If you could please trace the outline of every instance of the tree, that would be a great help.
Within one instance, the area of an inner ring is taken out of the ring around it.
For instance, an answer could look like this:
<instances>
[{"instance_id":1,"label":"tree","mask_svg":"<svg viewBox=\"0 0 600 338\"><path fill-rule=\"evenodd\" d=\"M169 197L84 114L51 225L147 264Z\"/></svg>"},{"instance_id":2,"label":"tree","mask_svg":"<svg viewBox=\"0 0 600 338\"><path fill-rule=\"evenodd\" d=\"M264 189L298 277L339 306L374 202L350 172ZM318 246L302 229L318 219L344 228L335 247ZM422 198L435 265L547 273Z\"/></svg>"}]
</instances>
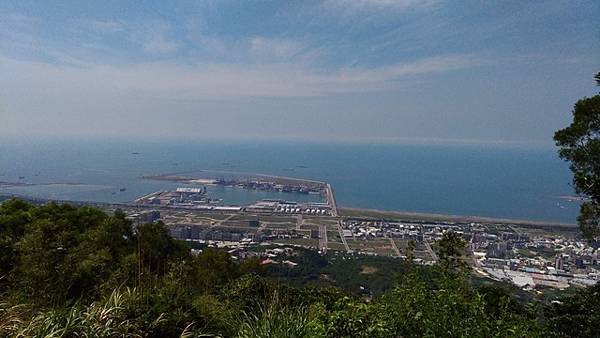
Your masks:
<instances>
[{"instance_id":1,"label":"tree","mask_svg":"<svg viewBox=\"0 0 600 338\"><path fill-rule=\"evenodd\" d=\"M130 223L122 216L108 217L103 211L90 207L77 208L66 204L51 203L38 207L29 207L29 220L24 227L24 234L12 244L16 249L15 263L17 267L11 272L11 278L18 287L14 289L18 296L28 299L33 299L37 304L59 305L81 298L90 298L96 295L99 282L108 276L118 263L120 252L126 249L131 235ZM13 219L20 214L19 209L13 207L11 212L3 212L1 219Z\"/></svg>"},{"instance_id":2,"label":"tree","mask_svg":"<svg viewBox=\"0 0 600 338\"><path fill-rule=\"evenodd\" d=\"M462 258L466 243L464 239L457 232L445 232L437 244L439 249L438 255L439 259L439 263L445 273L453 273L464 269L466 265Z\"/></svg>"},{"instance_id":3,"label":"tree","mask_svg":"<svg viewBox=\"0 0 600 338\"><path fill-rule=\"evenodd\" d=\"M140 273L150 272L157 275L161 275L167 272L169 263L183 259L189 254L189 249L185 243L174 239L170 236L167 228L165 224L159 221L155 223L149 223L138 226L137 231L137 240L140 269Z\"/></svg>"},{"instance_id":4,"label":"tree","mask_svg":"<svg viewBox=\"0 0 600 338\"><path fill-rule=\"evenodd\" d=\"M544 312L544 316L548 330L556 337L600 337L600 284L577 291L577 293L559 298L559 300L545 307Z\"/></svg>"},{"instance_id":5,"label":"tree","mask_svg":"<svg viewBox=\"0 0 600 338\"><path fill-rule=\"evenodd\" d=\"M600 235L600 94L589 98L584 98L576 102L573 111L573 121L569 126L556 132L554 138L556 145L560 147L559 154L561 158L570 163L570 168L574 175L573 180L576 192L587 200L581 206L578 222L584 235L591 240ZM594 78L600 87L600 71Z\"/></svg>"},{"instance_id":6,"label":"tree","mask_svg":"<svg viewBox=\"0 0 600 338\"><path fill-rule=\"evenodd\" d=\"M412 262L412 261L414 258L414 252L416 248L416 242L413 240L409 240L408 243L406 251L406 257L407 261Z\"/></svg>"},{"instance_id":7,"label":"tree","mask_svg":"<svg viewBox=\"0 0 600 338\"><path fill-rule=\"evenodd\" d=\"M18 251L16 244L23 236L25 232L25 227L31 220L30 210L34 207L30 204L16 199L12 199L5 202L0 205L0 291L7 283L8 275L12 272L18 259Z\"/></svg>"}]
</instances>

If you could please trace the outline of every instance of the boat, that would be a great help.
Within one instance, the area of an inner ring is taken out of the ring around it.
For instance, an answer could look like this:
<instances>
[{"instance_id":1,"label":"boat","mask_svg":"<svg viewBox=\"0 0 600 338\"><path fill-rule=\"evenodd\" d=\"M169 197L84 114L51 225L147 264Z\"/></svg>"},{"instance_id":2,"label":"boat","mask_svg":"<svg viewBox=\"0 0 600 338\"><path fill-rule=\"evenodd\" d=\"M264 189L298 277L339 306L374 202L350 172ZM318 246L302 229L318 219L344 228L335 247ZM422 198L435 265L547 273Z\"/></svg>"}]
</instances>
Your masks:
<instances>
[{"instance_id":1,"label":"boat","mask_svg":"<svg viewBox=\"0 0 600 338\"><path fill-rule=\"evenodd\" d=\"M126 191L128 189L124 188L120 188L119 191L122 192Z\"/></svg>"}]
</instances>

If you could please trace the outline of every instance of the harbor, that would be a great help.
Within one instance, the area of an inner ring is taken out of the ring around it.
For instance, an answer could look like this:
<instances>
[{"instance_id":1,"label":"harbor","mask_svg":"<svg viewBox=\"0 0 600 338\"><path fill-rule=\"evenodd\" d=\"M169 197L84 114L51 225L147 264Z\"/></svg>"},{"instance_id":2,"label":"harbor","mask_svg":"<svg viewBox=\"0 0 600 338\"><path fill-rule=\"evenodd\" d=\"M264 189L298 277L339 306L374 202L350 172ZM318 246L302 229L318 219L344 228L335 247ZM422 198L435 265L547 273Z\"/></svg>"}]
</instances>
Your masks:
<instances>
[{"instance_id":1,"label":"harbor","mask_svg":"<svg viewBox=\"0 0 600 338\"><path fill-rule=\"evenodd\" d=\"M174 190L163 190L155 192L134 200L134 203L142 205L157 205L175 208L186 208L208 210L235 210L259 214L301 214L323 216L337 216L337 206L331 185L324 182L294 178L251 173L198 171L193 173L183 173L148 176L144 176L143 179L175 182L186 185L186 187L178 187ZM207 192L207 185L211 185L237 189L267 191L273 191L284 193L289 199L262 199L247 205L234 205L219 198L211 198ZM325 201L305 202L297 202L292 198L302 195L311 194L321 196ZM202 173L201 177L197 173Z\"/></svg>"}]
</instances>

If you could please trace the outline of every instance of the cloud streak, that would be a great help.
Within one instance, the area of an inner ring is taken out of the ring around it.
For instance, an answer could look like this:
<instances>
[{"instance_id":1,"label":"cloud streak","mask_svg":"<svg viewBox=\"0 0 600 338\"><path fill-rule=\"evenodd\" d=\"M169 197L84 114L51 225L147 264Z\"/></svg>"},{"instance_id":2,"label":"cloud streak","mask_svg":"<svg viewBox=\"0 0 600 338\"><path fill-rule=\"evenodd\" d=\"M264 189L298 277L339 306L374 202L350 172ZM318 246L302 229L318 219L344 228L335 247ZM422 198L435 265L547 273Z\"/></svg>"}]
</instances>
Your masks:
<instances>
[{"instance_id":1,"label":"cloud streak","mask_svg":"<svg viewBox=\"0 0 600 338\"><path fill-rule=\"evenodd\" d=\"M325 0L322 4L322 8L326 9L332 14L336 14L344 16L349 16L371 11L391 11L397 13L410 10L423 9L430 7L438 2L438 0Z\"/></svg>"},{"instance_id":2,"label":"cloud streak","mask_svg":"<svg viewBox=\"0 0 600 338\"><path fill-rule=\"evenodd\" d=\"M164 54L176 52L180 47L180 43L179 43L171 37L171 31L172 29L170 25L166 23L158 21L153 21L149 22L146 22L138 28L130 28L130 39L136 44L142 47L144 51L155 54Z\"/></svg>"},{"instance_id":3,"label":"cloud streak","mask_svg":"<svg viewBox=\"0 0 600 338\"><path fill-rule=\"evenodd\" d=\"M419 7L426 7L431 5L437 2L437 0L325 0L324 3L325 5L330 6L350 8L360 9L371 8L384 8L403 9Z\"/></svg>"},{"instance_id":4,"label":"cloud streak","mask_svg":"<svg viewBox=\"0 0 600 338\"><path fill-rule=\"evenodd\" d=\"M444 72L480 65L480 60L468 55L448 55L374 68L347 68L329 72L319 72L301 65L289 64L207 64L185 65L165 62L145 63L123 66L104 65L84 66L59 65L40 62L25 62L5 58L0 60L4 68L5 74L11 74L11 82L30 88L43 88L49 86L63 88L65 93L75 92L82 88L91 88L106 95L124 94L189 100L219 98L320 96L350 93L370 92L394 89L401 80L416 76ZM3 87L10 85L4 82Z\"/></svg>"},{"instance_id":5,"label":"cloud streak","mask_svg":"<svg viewBox=\"0 0 600 338\"><path fill-rule=\"evenodd\" d=\"M576 98L595 93L585 78L597 70L598 39L593 30L598 3L591 0L548 4L477 2L450 2L438 0L321 0L313 1L214 1L163 3L91 3L60 6L39 2L29 5L0 1L0 133L106 133L178 135L182 129L194 136L198 128L209 124L212 135L274 135L306 137L339 135L344 137L403 136L496 139L524 138L545 138L563 124Z\"/></svg>"}]
</instances>

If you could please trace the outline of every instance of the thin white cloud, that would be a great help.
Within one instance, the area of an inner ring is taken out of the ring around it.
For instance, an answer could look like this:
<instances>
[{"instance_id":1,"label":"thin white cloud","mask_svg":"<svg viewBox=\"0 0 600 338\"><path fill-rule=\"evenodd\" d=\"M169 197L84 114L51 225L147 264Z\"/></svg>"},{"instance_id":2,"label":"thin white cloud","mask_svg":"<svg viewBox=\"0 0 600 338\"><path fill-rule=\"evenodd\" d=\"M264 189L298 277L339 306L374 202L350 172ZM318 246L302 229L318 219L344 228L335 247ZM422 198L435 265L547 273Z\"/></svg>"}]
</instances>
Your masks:
<instances>
[{"instance_id":1,"label":"thin white cloud","mask_svg":"<svg viewBox=\"0 0 600 338\"><path fill-rule=\"evenodd\" d=\"M156 54L163 54L172 53L178 50L180 46L180 43L172 37L172 29L170 25L161 21L151 21L138 25L130 25L129 30L131 41L142 47L145 52Z\"/></svg>"},{"instance_id":2,"label":"thin white cloud","mask_svg":"<svg viewBox=\"0 0 600 338\"><path fill-rule=\"evenodd\" d=\"M377 91L394 89L398 82L408 77L442 72L479 65L479 60L467 55L451 55L424 59L418 61L368 69L360 68L348 68L330 72L319 72L301 65L287 64L254 65L246 64L209 64L185 65L163 62L122 66L100 65L85 67L78 67L37 62L27 62L8 59L0 59L5 74L11 74L11 82L0 81L0 88L17 87L21 86L22 90L46 92L45 88L52 88L55 95L71 95L82 90L100 96L134 95L140 97L158 97L168 99L184 99L189 100L218 98L317 96Z\"/></svg>"},{"instance_id":3,"label":"thin white cloud","mask_svg":"<svg viewBox=\"0 0 600 338\"><path fill-rule=\"evenodd\" d=\"M25 45L30 44L37 40L37 38L34 32L40 20L34 17L16 14L0 14L0 47L5 46Z\"/></svg>"},{"instance_id":4,"label":"thin white cloud","mask_svg":"<svg viewBox=\"0 0 600 338\"><path fill-rule=\"evenodd\" d=\"M97 20L89 20L82 23L82 24L90 27L94 30L100 33L114 33L121 32L125 31L126 27L123 23L117 21Z\"/></svg>"},{"instance_id":5,"label":"thin white cloud","mask_svg":"<svg viewBox=\"0 0 600 338\"><path fill-rule=\"evenodd\" d=\"M306 41L287 38L273 38L261 36L254 36L248 39L248 49L239 53L247 56L251 62L263 64L289 63L306 65L317 64L323 54L323 47L319 46L315 47Z\"/></svg>"},{"instance_id":6,"label":"thin white cloud","mask_svg":"<svg viewBox=\"0 0 600 338\"><path fill-rule=\"evenodd\" d=\"M0 18L4 22L10 25L14 26L18 26L28 28L32 26L37 25L40 21L38 18L31 16L13 13L8 14L0 14Z\"/></svg>"},{"instance_id":7,"label":"thin white cloud","mask_svg":"<svg viewBox=\"0 0 600 338\"><path fill-rule=\"evenodd\" d=\"M277 59L287 59L295 56L302 52L306 47L305 45L297 41L289 39L268 38L259 36L255 36L249 39L249 54L254 57L258 57L264 59L268 59L272 58Z\"/></svg>"},{"instance_id":8,"label":"thin white cloud","mask_svg":"<svg viewBox=\"0 0 600 338\"><path fill-rule=\"evenodd\" d=\"M340 6L367 7L387 7L404 8L421 6L425 6L430 4L436 2L435 0L326 0L325 3L334 4Z\"/></svg>"},{"instance_id":9,"label":"thin white cloud","mask_svg":"<svg viewBox=\"0 0 600 338\"><path fill-rule=\"evenodd\" d=\"M356 12L372 10L392 10L397 11L424 8L428 7L438 2L438 0L325 0L323 3L323 8L327 8L335 11L331 13L344 14L348 14Z\"/></svg>"}]
</instances>

